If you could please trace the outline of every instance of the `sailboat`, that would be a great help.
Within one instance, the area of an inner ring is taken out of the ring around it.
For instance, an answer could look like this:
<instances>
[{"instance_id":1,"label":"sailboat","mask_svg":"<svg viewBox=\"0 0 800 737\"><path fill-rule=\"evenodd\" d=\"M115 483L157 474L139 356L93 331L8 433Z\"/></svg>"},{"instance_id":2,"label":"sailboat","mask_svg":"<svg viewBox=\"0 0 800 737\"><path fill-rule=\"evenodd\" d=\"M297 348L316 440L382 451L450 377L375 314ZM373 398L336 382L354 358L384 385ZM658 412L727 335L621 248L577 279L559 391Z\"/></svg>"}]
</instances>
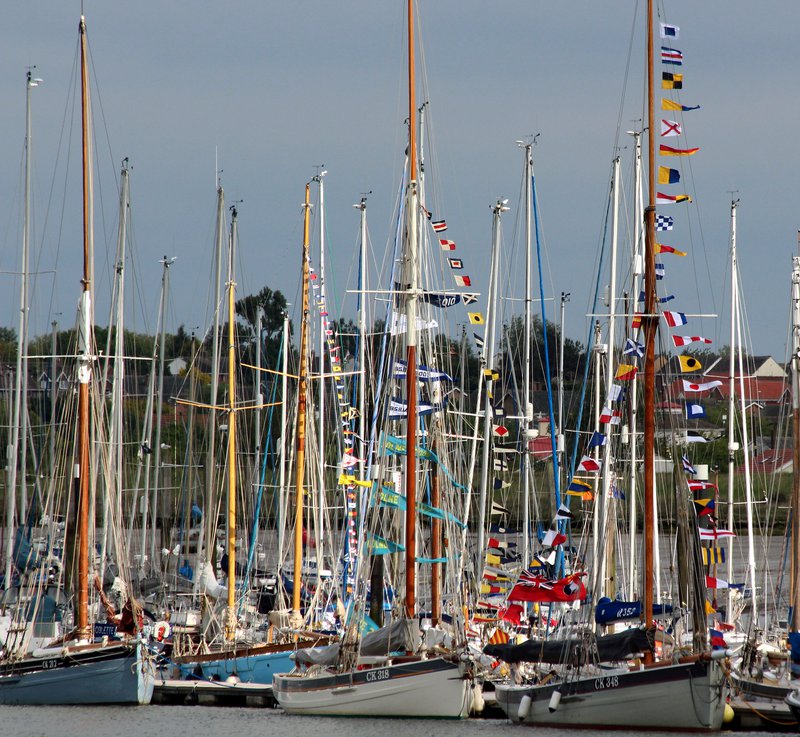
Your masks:
<instances>
[{"instance_id":1,"label":"sailboat","mask_svg":"<svg viewBox=\"0 0 800 737\"><path fill-rule=\"evenodd\" d=\"M294 635L290 641L252 644L240 640L238 617L237 567L236 556L238 482L237 477L237 416L242 410L257 405L236 405L235 286L234 274L237 213L235 207L232 211L231 236L229 240L227 297L228 315L228 403L219 407L194 403L189 403L215 411L225 411L227 415L227 547L226 551L227 563L226 599L224 621L224 640L221 644L208 647L204 651L172 657L182 677L200 677L224 681L230 678L253 683L269 683L273 675L291 669L293 664L290 658L297 647L310 647L330 640L327 636L306 637L298 643ZM295 564L295 588L299 595L302 552L302 547ZM303 427L305 422L303 405L304 391L301 371L300 406L298 427ZM296 609L298 613L293 622L296 631L301 631L303 622L298 603ZM298 469L305 465L298 441ZM310 210L306 191L306 213ZM302 505L302 494L298 494L298 504ZM302 508L298 515L302 527ZM302 489L302 476L297 487Z\"/></svg>"},{"instance_id":2,"label":"sailboat","mask_svg":"<svg viewBox=\"0 0 800 737\"><path fill-rule=\"evenodd\" d=\"M81 16L79 27L81 68L81 90L83 173L83 268L82 291L79 309L78 412L76 475L78 499L75 544L77 571L73 578L76 584L75 629L71 637L51 647L39 648L28 654L24 648L15 649L14 632L25 625L24 621L13 622L0 665L0 704L50 705L109 704L148 704L151 698L154 682L152 665L142 641L136 634L136 603L129 599L125 610L107 634L120 635L123 639L109 642L107 637L96 643L89 615L90 480L92 455L90 445L90 394L94 361L92 294L92 239L91 134L89 123L89 93L85 18ZM20 607L20 617L27 607Z\"/></svg>"},{"instance_id":3,"label":"sailboat","mask_svg":"<svg viewBox=\"0 0 800 737\"><path fill-rule=\"evenodd\" d=\"M655 369L655 345L658 323L655 262L655 155L653 78L654 74L653 3L647 0L647 53L649 133L649 206L645 212L645 307L642 321L645 342L644 353L644 572L641 628L602 637L584 631L571 638L548 642L529 641L520 645L498 645L486 647L485 652L515 664L522 662L558 663L568 667L561 678L548 675L537 683L526 685L496 684L497 703L513 721L542 725L647 729L662 728L707 731L719 730L723 720L728 688L723 661L729 653L725 650L708 651L672 660L656 660L654 617L655 489ZM706 639L699 625L705 620L701 612L694 610L694 641ZM626 658L637 653L644 654L639 663L629 665Z\"/></svg>"},{"instance_id":4,"label":"sailboat","mask_svg":"<svg viewBox=\"0 0 800 737\"><path fill-rule=\"evenodd\" d=\"M472 699L472 675L456 649L418 651L416 588L417 544L418 527L417 458L424 453L418 446L417 387L419 223L420 206L417 170L416 102L414 56L414 1L407 0L408 39L409 119L408 178L405 193L404 259L406 359L405 380L406 395L403 407L406 425L406 441L383 435L379 444L383 458L390 444L393 454L405 456L404 497L401 503L396 494L396 508L404 508L404 545L393 544L393 549L402 553L404 560L404 584L400 617L387 626L362 636L361 631L362 598L350 609L350 620L342 642L327 649L298 652L295 661L309 669L273 677L273 692L281 707L289 714L385 717L463 718L468 715ZM372 597L378 597L377 586L373 582ZM303 265L305 274L307 251L304 246ZM299 476L297 490L300 497L302 486ZM378 494L378 484L373 484L371 491ZM298 442L297 463L302 459Z\"/></svg>"}]
</instances>

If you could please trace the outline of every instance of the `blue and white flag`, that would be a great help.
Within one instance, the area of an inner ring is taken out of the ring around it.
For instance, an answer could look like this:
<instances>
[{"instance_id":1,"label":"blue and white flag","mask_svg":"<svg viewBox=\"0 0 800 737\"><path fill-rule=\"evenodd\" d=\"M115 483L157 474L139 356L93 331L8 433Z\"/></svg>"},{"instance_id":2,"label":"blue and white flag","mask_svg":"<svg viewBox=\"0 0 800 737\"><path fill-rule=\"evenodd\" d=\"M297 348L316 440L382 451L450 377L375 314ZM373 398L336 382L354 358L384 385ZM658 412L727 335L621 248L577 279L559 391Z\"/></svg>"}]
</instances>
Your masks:
<instances>
[{"instance_id":1,"label":"blue and white flag","mask_svg":"<svg viewBox=\"0 0 800 737\"><path fill-rule=\"evenodd\" d=\"M680 28L677 26L664 23L660 23L660 37L663 39L669 38L672 39L679 39Z\"/></svg>"},{"instance_id":2,"label":"blue and white flag","mask_svg":"<svg viewBox=\"0 0 800 737\"><path fill-rule=\"evenodd\" d=\"M665 275L665 265L662 263L655 263L655 272L656 280L662 280Z\"/></svg>"},{"instance_id":3,"label":"blue and white flag","mask_svg":"<svg viewBox=\"0 0 800 737\"><path fill-rule=\"evenodd\" d=\"M682 463L684 471L693 475L696 474L696 470L689 460L687 456L683 455L682 458Z\"/></svg>"},{"instance_id":4,"label":"blue and white flag","mask_svg":"<svg viewBox=\"0 0 800 737\"><path fill-rule=\"evenodd\" d=\"M697 419L706 417L706 412L704 407L700 404L687 402L686 405L686 415L687 419Z\"/></svg>"},{"instance_id":5,"label":"blue and white flag","mask_svg":"<svg viewBox=\"0 0 800 737\"><path fill-rule=\"evenodd\" d=\"M642 344L629 338L626 341L625 346L623 352L624 355L635 355L641 358L644 356L645 346Z\"/></svg>"},{"instance_id":6,"label":"blue and white flag","mask_svg":"<svg viewBox=\"0 0 800 737\"><path fill-rule=\"evenodd\" d=\"M607 439L606 435L598 431L594 431L589 441L588 447L589 449L604 446L606 443Z\"/></svg>"},{"instance_id":7,"label":"blue and white flag","mask_svg":"<svg viewBox=\"0 0 800 737\"><path fill-rule=\"evenodd\" d=\"M655 224L656 230L660 232L673 230L674 221L672 216L657 215Z\"/></svg>"}]
</instances>

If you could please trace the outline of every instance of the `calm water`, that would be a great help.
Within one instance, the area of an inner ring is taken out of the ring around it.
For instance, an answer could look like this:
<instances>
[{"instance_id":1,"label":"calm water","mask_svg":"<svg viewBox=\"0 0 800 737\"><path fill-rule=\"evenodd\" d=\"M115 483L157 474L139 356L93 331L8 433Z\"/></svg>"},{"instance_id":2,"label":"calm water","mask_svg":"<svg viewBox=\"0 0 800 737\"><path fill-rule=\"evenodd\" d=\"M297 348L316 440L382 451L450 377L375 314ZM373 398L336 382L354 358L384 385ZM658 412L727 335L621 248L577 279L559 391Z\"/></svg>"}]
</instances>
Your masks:
<instances>
[{"instance_id":1,"label":"calm water","mask_svg":"<svg viewBox=\"0 0 800 737\"><path fill-rule=\"evenodd\" d=\"M496 720L469 720L462 722L418 720L385 720L380 723L366 719L343 719L288 716L277 710L190 706L106 707L9 707L0 707L0 736L8 737L216 737L223 735L238 737L265 737L272 735L283 737L372 737L389 734L393 737L512 737L525 734L540 737L565 737L576 733L571 730L520 727ZM608 737L614 732L579 730L580 737ZM739 735L756 735L764 733L742 731ZM647 732L649 736L669 733ZM640 733L627 732L632 737Z\"/></svg>"}]
</instances>

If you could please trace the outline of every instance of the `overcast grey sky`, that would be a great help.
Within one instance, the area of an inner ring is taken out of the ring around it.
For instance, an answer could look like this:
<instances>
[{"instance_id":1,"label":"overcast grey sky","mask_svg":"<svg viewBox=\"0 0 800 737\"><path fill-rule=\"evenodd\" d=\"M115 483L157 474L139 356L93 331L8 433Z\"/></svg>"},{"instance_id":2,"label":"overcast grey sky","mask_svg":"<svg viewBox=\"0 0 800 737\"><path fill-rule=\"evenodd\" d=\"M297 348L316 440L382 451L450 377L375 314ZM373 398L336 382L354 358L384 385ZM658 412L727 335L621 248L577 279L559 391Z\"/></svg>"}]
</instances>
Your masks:
<instances>
[{"instance_id":1,"label":"overcast grey sky","mask_svg":"<svg viewBox=\"0 0 800 737\"><path fill-rule=\"evenodd\" d=\"M381 252L387 242L405 142L404 10L402 1L209 2L197 1L102 3L87 0L86 11L93 62L100 94L95 110L102 187L97 219L98 323L107 322L108 249L113 250L117 203L113 180L123 156L130 156L136 255L129 273L137 273L140 306L129 319L131 329L151 330L154 326L162 255L175 256L168 328L205 326L213 234L216 150L228 201L240 200L240 295L268 285L294 297L298 281L303 187L319 163L326 165L327 230L337 293L347 288L357 236L357 213L350 207L368 189L371 242ZM627 89L623 85L635 2L427 0L420 0L421 32L434 137L429 156L440 208L478 289L485 292L491 222L489 206L500 195L517 207L522 159L514 141L530 133L541 133L535 152L537 181L547 252L546 290L571 292L567 334L583 340L623 90L622 131L641 117L641 8ZM729 190L738 190L740 259L753 349L783 358L788 311L790 256L796 247L798 180L796 31L800 14L796 0L755 4L738 0L666 0L667 21L680 26L685 80L682 102L703 108L684 117L684 144L702 147L683 176L695 203L667 208L680 224L668 243L691 253L688 258L667 260L674 310L722 313L721 319L692 322L687 328L727 344ZM5 41L0 47L1 201L0 270L18 269L25 70L32 63L46 83L34 92L35 207L38 269L59 274L41 276L33 311L34 333L43 331L52 319L71 325L78 293L79 215L79 145L69 108L80 4L61 0L31 0L5 7ZM0 324L16 325L17 282L3 275ZM624 177L630 173L630 149L622 150ZM506 238L512 238L515 211L506 223Z\"/></svg>"}]
</instances>

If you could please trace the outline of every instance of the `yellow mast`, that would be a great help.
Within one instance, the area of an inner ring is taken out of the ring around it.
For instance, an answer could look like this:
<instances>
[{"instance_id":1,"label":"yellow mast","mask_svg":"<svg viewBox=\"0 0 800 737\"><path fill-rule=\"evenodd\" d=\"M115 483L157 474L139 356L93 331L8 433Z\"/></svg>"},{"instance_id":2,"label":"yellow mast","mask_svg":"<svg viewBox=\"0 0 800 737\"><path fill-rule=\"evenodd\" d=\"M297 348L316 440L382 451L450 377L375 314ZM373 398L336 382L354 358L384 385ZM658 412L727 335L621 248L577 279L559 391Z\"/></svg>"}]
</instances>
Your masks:
<instances>
[{"instance_id":1,"label":"yellow mast","mask_svg":"<svg viewBox=\"0 0 800 737\"><path fill-rule=\"evenodd\" d=\"M309 280L308 264L309 248L310 202L310 184L306 183L305 190L302 258L302 307L299 362L298 373L298 408L296 434L296 512L294 538L294 559L292 605L292 617L296 621L300 618L302 567L303 559L302 540L304 507L304 490L306 415L306 385L307 321L309 310L308 284Z\"/></svg>"},{"instance_id":2,"label":"yellow mast","mask_svg":"<svg viewBox=\"0 0 800 737\"><path fill-rule=\"evenodd\" d=\"M236 631L235 595L236 583L236 451L235 371L235 307L234 254L236 227L236 208L232 212L231 234L229 247L228 314L228 377L229 381L228 402L228 495L227 526L227 553L228 559L227 582L227 607L225 632L227 641L234 641Z\"/></svg>"}]
</instances>

